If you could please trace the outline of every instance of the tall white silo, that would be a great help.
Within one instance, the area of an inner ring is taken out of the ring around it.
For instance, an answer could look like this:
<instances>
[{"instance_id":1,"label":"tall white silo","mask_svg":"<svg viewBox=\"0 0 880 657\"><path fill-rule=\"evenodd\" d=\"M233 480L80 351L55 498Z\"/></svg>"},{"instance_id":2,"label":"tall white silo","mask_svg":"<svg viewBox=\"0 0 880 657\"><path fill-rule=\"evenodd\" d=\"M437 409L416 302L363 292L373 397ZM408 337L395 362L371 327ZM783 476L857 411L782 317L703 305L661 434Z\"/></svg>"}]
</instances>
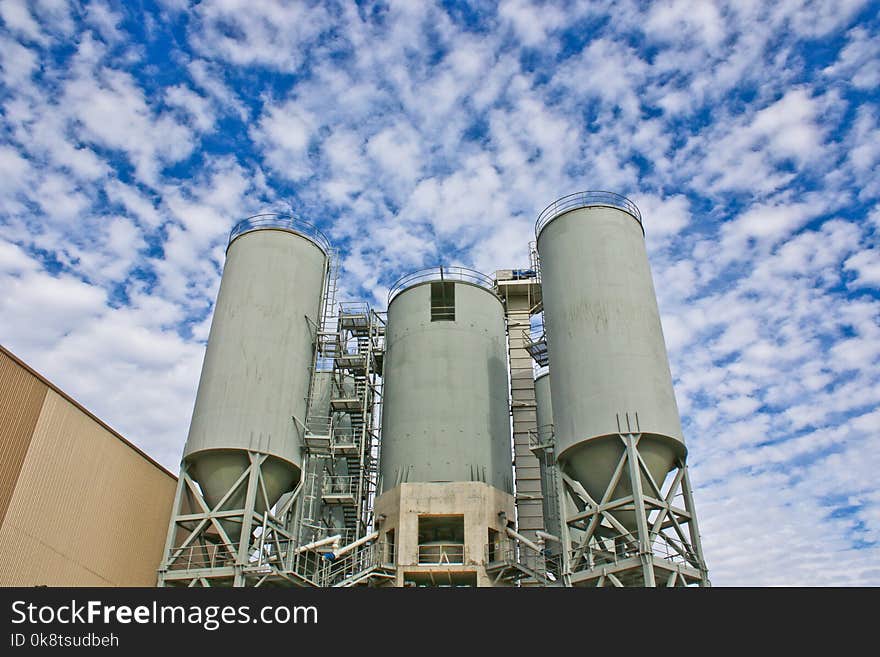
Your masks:
<instances>
[{"instance_id":1,"label":"tall white silo","mask_svg":"<svg viewBox=\"0 0 880 657\"><path fill-rule=\"evenodd\" d=\"M555 442L560 470L572 480L570 487L586 521L570 523L574 537L586 537L571 554L594 569L583 578L593 577L610 550L616 565L625 557L641 563L632 581L652 585L657 577L653 551L662 542L661 549L682 554L694 582L707 582L685 466L686 451L646 248L640 211L629 199L609 192L584 192L561 198L542 212L536 225L537 247L540 256L544 310L552 375L550 381ZM671 507L659 490L673 469L682 472L676 480L686 489L684 497L689 511ZM586 549L589 539L614 535L614 545L600 542L596 551ZM677 513L677 537L667 539L664 533ZM680 529L686 522L691 524L689 538ZM661 571L673 562L659 559Z\"/></svg>"},{"instance_id":2,"label":"tall white silo","mask_svg":"<svg viewBox=\"0 0 880 657\"><path fill-rule=\"evenodd\" d=\"M253 525L301 480L303 423L306 417L316 328L320 321L328 263L329 242L309 224L289 215L270 214L253 216L237 224L231 233L181 469L181 484L168 538L166 560L160 570L160 583L170 584L185 557L189 565L219 569L219 557L238 552L238 561L246 563ZM194 491L182 482L190 478L202 493L203 501L191 502ZM185 518L201 513L209 520L199 524ZM236 583L242 583L241 562L236 565ZM208 545L200 552L193 546ZM187 532L200 535L195 541Z\"/></svg>"},{"instance_id":3,"label":"tall white silo","mask_svg":"<svg viewBox=\"0 0 880 657\"><path fill-rule=\"evenodd\" d=\"M393 287L389 302L385 343L381 454L380 458L381 490L375 508L386 540L395 544L398 565L397 584L405 585L404 577L488 586L492 583L485 570L487 545L504 539L508 521L513 523L512 468L504 310L488 276L458 268L435 268L410 275Z\"/></svg>"},{"instance_id":4,"label":"tall white silo","mask_svg":"<svg viewBox=\"0 0 880 657\"><path fill-rule=\"evenodd\" d=\"M597 197L586 206L576 203L570 210L563 199L543 215L537 231L537 244L541 260L545 316L552 373L550 378L555 435L563 469L581 483L594 498L602 496L624 449L617 435L629 428L641 432L640 452L655 480L662 483L685 448L638 208L626 199L611 194ZM620 512L620 520L632 528L635 521L632 513Z\"/></svg>"}]
</instances>

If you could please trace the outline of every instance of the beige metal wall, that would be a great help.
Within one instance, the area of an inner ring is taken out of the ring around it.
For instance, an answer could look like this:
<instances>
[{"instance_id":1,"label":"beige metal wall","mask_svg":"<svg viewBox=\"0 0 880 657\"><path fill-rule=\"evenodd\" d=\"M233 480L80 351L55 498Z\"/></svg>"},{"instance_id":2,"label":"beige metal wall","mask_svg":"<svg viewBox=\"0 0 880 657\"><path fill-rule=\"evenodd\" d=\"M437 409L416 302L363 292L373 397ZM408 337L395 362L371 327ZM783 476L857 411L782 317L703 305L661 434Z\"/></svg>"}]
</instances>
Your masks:
<instances>
[{"instance_id":1,"label":"beige metal wall","mask_svg":"<svg viewBox=\"0 0 880 657\"><path fill-rule=\"evenodd\" d=\"M11 499L47 392L48 386L33 376L5 353L0 352L0 526L2 526Z\"/></svg>"},{"instance_id":2,"label":"beige metal wall","mask_svg":"<svg viewBox=\"0 0 880 657\"><path fill-rule=\"evenodd\" d=\"M0 585L5 586L154 586L165 539L176 485L175 477L0 346L0 522Z\"/></svg>"}]
</instances>

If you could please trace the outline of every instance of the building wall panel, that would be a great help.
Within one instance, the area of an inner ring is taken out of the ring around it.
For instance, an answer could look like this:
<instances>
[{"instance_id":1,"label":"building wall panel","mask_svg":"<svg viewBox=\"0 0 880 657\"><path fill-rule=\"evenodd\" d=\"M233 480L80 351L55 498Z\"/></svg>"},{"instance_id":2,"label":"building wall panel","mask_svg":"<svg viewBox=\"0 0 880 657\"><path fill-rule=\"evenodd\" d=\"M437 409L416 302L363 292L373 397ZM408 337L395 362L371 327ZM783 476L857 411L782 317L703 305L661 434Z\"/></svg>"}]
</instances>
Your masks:
<instances>
[{"instance_id":1,"label":"building wall panel","mask_svg":"<svg viewBox=\"0 0 880 657\"><path fill-rule=\"evenodd\" d=\"M48 389L47 385L35 377L4 351L0 350L0 524L1 526L15 487Z\"/></svg>"},{"instance_id":2,"label":"building wall panel","mask_svg":"<svg viewBox=\"0 0 880 657\"><path fill-rule=\"evenodd\" d=\"M80 408L53 390L49 390L0 533L0 585L153 586L164 545L176 482L174 478Z\"/></svg>"}]
</instances>

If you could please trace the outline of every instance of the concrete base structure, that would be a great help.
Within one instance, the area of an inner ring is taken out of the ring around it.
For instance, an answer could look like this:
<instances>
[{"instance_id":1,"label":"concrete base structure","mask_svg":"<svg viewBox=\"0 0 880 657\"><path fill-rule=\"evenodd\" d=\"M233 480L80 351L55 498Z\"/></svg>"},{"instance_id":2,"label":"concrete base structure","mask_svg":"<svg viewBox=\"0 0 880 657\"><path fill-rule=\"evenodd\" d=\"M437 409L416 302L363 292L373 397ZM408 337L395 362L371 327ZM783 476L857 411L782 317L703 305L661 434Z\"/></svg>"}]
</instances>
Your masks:
<instances>
[{"instance_id":1,"label":"concrete base structure","mask_svg":"<svg viewBox=\"0 0 880 657\"><path fill-rule=\"evenodd\" d=\"M510 585L505 582L497 582L487 570L490 560L506 541L506 529L514 518L514 496L481 482L451 482L447 483L404 483L378 497L375 503L375 516L378 521L379 541L385 545L385 562L394 564L395 576L392 581L394 586L472 586L485 587Z\"/></svg>"}]
</instances>

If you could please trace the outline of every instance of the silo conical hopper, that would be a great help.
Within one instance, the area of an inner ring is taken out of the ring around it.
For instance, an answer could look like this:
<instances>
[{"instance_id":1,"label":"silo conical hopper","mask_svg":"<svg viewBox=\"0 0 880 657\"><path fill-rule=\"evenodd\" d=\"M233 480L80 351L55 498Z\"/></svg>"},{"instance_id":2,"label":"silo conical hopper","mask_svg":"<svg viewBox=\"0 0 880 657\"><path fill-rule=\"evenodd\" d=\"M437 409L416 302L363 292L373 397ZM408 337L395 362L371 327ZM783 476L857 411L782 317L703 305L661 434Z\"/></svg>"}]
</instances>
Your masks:
<instances>
[{"instance_id":1,"label":"silo conical hopper","mask_svg":"<svg viewBox=\"0 0 880 657\"><path fill-rule=\"evenodd\" d=\"M267 455L262 474L270 507L300 480L302 429L292 418L305 419L312 361L314 321L318 323L326 271L328 245L318 232L296 219L281 215L258 215L242 222L232 231L209 338L184 458L209 505L213 508L250 465L248 451ZM245 486L223 505L223 509L240 509L245 505ZM240 540L241 523L224 521L223 526L233 542ZM267 509L262 495L258 495L254 511L259 514Z\"/></svg>"},{"instance_id":2,"label":"silo conical hopper","mask_svg":"<svg viewBox=\"0 0 880 657\"><path fill-rule=\"evenodd\" d=\"M630 200L610 192L584 192L561 198L542 212L535 227L541 264L543 296L549 356L554 371L550 381L558 459L564 472L580 483L595 501L601 500L625 448L618 434L637 431L636 416L641 437L638 449L656 483L660 486L679 458L686 454L639 211ZM613 515L630 531L636 527L634 512L621 509ZM626 471L612 499L632 493ZM644 475L641 483L646 495L652 492Z\"/></svg>"}]
</instances>

